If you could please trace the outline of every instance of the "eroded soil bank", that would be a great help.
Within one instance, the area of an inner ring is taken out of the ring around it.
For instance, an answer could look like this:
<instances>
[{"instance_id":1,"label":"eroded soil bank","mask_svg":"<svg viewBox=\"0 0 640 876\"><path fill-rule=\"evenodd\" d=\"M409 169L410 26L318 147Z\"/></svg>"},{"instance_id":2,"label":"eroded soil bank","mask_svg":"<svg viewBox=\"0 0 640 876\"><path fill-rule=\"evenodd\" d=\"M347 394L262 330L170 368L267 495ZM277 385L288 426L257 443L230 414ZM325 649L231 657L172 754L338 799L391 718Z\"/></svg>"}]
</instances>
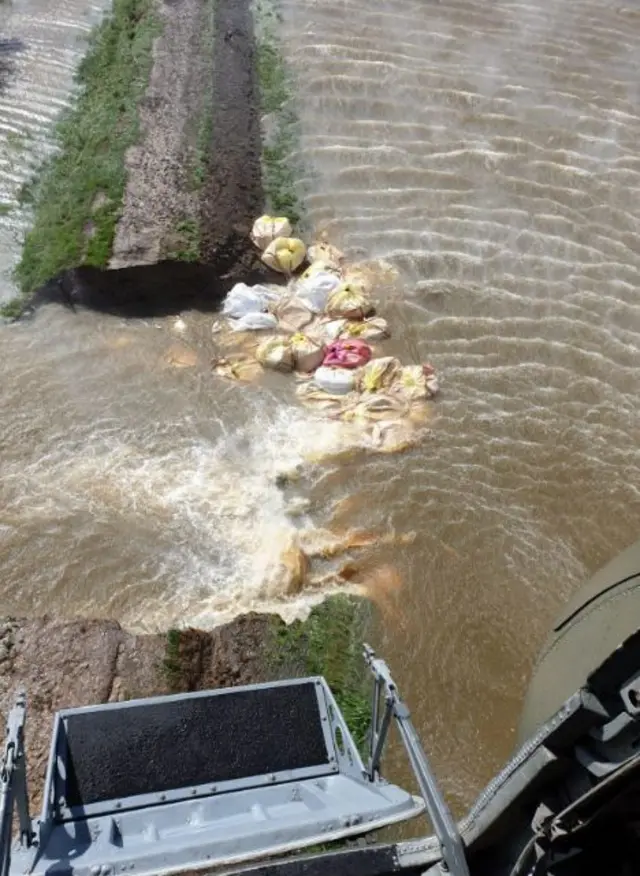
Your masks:
<instances>
[{"instance_id":1,"label":"eroded soil bank","mask_svg":"<svg viewBox=\"0 0 640 876\"><path fill-rule=\"evenodd\" d=\"M0 622L0 713L5 717L21 687L27 692L27 721L26 738L30 795L34 808L39 807L48 754L54 712L63 708L127 700L142 697L262 682L280 678L323 673L327 678L359 743L363 740L369 712L367 679L360 657L362 641L371 631L374 618L366 601L340 596L331 598L313 610L308 620L287 626L277 615L248 614L211 631L189 629L154 635L132 635L114 621L81 620L61 622L49 617L34 619L5 619Z\"/></svg>"}]
</instances>

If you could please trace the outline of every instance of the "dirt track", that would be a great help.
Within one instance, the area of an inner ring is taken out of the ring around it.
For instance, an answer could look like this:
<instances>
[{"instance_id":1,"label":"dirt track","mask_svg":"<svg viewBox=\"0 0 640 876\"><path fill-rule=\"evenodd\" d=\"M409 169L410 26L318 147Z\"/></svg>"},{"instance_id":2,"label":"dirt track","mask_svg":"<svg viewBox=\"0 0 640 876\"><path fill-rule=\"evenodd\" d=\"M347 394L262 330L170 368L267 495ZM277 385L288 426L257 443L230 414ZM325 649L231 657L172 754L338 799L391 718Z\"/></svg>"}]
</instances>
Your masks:
<instances>
[{"instance_id":1,"label":"dirt track","mask_svg":"<svg viewBox=\"0 0 640 876\"><path fill-rule=\"evenodd\" d=\"M155 41L153 66L149 86L140 110L141 136L139 144L128 152L126 161L128 178L122 216L118 224L110 268L153 263L168 255L176 243L176 230L181 224L200 225L201 260L214 265L221 275L246 278L248 272L265 273L247 239L252 221L262 210L259 86L255 68L255 41L249 0L216 0L214 28L210 28L210 0L159 0L159 11L164 33ZM202 145L206 146L205 179L200 188L194 185L193 173ZM212 114L210 143L198 144L206 114Z\"/></svg>"}]
</instances>

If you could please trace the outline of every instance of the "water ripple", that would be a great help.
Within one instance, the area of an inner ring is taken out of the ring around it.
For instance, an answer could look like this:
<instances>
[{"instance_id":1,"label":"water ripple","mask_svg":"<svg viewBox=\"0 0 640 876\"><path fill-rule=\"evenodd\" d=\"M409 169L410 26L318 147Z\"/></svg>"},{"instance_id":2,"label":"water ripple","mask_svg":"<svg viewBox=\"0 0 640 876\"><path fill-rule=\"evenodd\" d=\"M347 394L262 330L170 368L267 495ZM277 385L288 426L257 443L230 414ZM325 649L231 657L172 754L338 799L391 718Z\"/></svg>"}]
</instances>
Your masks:
<instances>
[{"instance_id":1,"label":"water ripple","mask_svg":"<svg viewBox=\"0 0 640 876\"><path fill-rule=\"evenodd\" d=\"M349 252L387 259L400 271L404 303L388 302L400 354L408 359L430 358L442 374L443 395L434 412L432 439L424 448L400 459L373 462L344 484L345 493L360 491L398 527L413 526L422 534L413 552L396 558L406 577L403 615L386 628L383 644L404 683L455 806L467 802L507 753L528 669L556 608L583 576L639 535L640 483L638 395L640 391L640 154L640 92L635 75L640 16L635 8L587 2L453 0L443 5L404 0L371 4L363 0L284 0L283 39L299 85L300 151L310 170L301 183L311 221Z\"/></svg>"}]
</instances>

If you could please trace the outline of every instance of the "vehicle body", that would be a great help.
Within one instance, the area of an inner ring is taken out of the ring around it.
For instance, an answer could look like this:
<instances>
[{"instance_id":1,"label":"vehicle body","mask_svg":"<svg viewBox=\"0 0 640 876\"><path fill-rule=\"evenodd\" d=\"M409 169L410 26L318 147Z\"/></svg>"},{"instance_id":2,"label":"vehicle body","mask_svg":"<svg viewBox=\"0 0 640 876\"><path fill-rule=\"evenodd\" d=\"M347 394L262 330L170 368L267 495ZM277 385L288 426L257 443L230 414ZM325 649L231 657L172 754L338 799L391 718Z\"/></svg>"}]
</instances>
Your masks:
<instances>
[{"instance_id":1,"label":"vehicle body","mask_svg":"<svg viewBox=\"0 0 640 876\"><path fill-rule=\"evenodd\" d=\"M373 676L372 723L367 757L363 762L325 679L312 678L66 710L56 715L41 817L29 817L23 733L26 700L22 696L9 716L0 799L0 876L100 876L160 874L198 870L276 876L373 876L428 874L518 876L525 874L622 876L640 870L640 846L638 834L640 773L640 541L599 572L566 607L543 650L525 701L517 751L458 824L451 816L387 665L365 646L364 655ZM425 812L434 832L414 841L359 846L292 857L291 853L336 840L357 837ZM380 774L383 749L391 723L396 724L420 790L419 798L384 780ZM11 842L14 813L19 827L17 841Z\"/></svg>"}]
</instances>

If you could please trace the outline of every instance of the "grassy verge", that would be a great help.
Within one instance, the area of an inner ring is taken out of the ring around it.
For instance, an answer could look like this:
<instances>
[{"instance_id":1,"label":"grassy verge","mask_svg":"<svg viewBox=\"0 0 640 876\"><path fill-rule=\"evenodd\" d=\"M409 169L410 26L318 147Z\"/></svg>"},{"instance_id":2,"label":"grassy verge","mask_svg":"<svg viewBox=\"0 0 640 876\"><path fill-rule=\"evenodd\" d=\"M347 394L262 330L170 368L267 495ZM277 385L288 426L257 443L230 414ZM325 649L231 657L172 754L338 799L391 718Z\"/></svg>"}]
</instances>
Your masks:
<instances>
[{"instance_id":1,"label":"grassy verge","mask_svg":"<svg viewBox=\"0 0 640 876\"><path fill-rule=\"evenodd\" d=\"M299 163L291 156L298 151L298 123L292 104L293 86L278 44L277 33L278 18L272 0L255 0L253 5L257 50L257 67L261 98L261 111L268 119L268 136L263 123L262 170L267 212L276 215L287 215L293 224L300 224L303 213L296 186L296 177L302 172Z\"/></svg>"},{"instance_id":2,"label":"grassy verge","mask_svg":"<svg viewBox=\"0 0 640 876\"><path fill-rule=\"evenodd\" d=\"M366 600L347 595L335 595L313 608L307 620L275 629L273 641L267 645L267 659L277 676L296 675L323 675L329 684L357 745L363 752L369 727L371 682L362 658L362 644L367 639L372 620L371 604Z\"/></svg>"},{"instance_id":3,"label":"grassy verge","mask_svg":"<svg viewBox=\"0 0 640 876\"><path fill-rule=\"evenodd\" d=\"M152 61L152 43L159 30L159 22L153 12L153 0L114 0L112 12L91 34L88 51L77 72L78 93L72 105L56 126L57 151L30 183L23 187L21 201L33 207L35 224L26 237L21 259L14 273L23 297L62 270L82 262L105 267L110 257L116 224L120 215L126 182L125 155L127 149L137 142L139 131L137 107L146 89Z\"/></svg>"}]
</instances>

